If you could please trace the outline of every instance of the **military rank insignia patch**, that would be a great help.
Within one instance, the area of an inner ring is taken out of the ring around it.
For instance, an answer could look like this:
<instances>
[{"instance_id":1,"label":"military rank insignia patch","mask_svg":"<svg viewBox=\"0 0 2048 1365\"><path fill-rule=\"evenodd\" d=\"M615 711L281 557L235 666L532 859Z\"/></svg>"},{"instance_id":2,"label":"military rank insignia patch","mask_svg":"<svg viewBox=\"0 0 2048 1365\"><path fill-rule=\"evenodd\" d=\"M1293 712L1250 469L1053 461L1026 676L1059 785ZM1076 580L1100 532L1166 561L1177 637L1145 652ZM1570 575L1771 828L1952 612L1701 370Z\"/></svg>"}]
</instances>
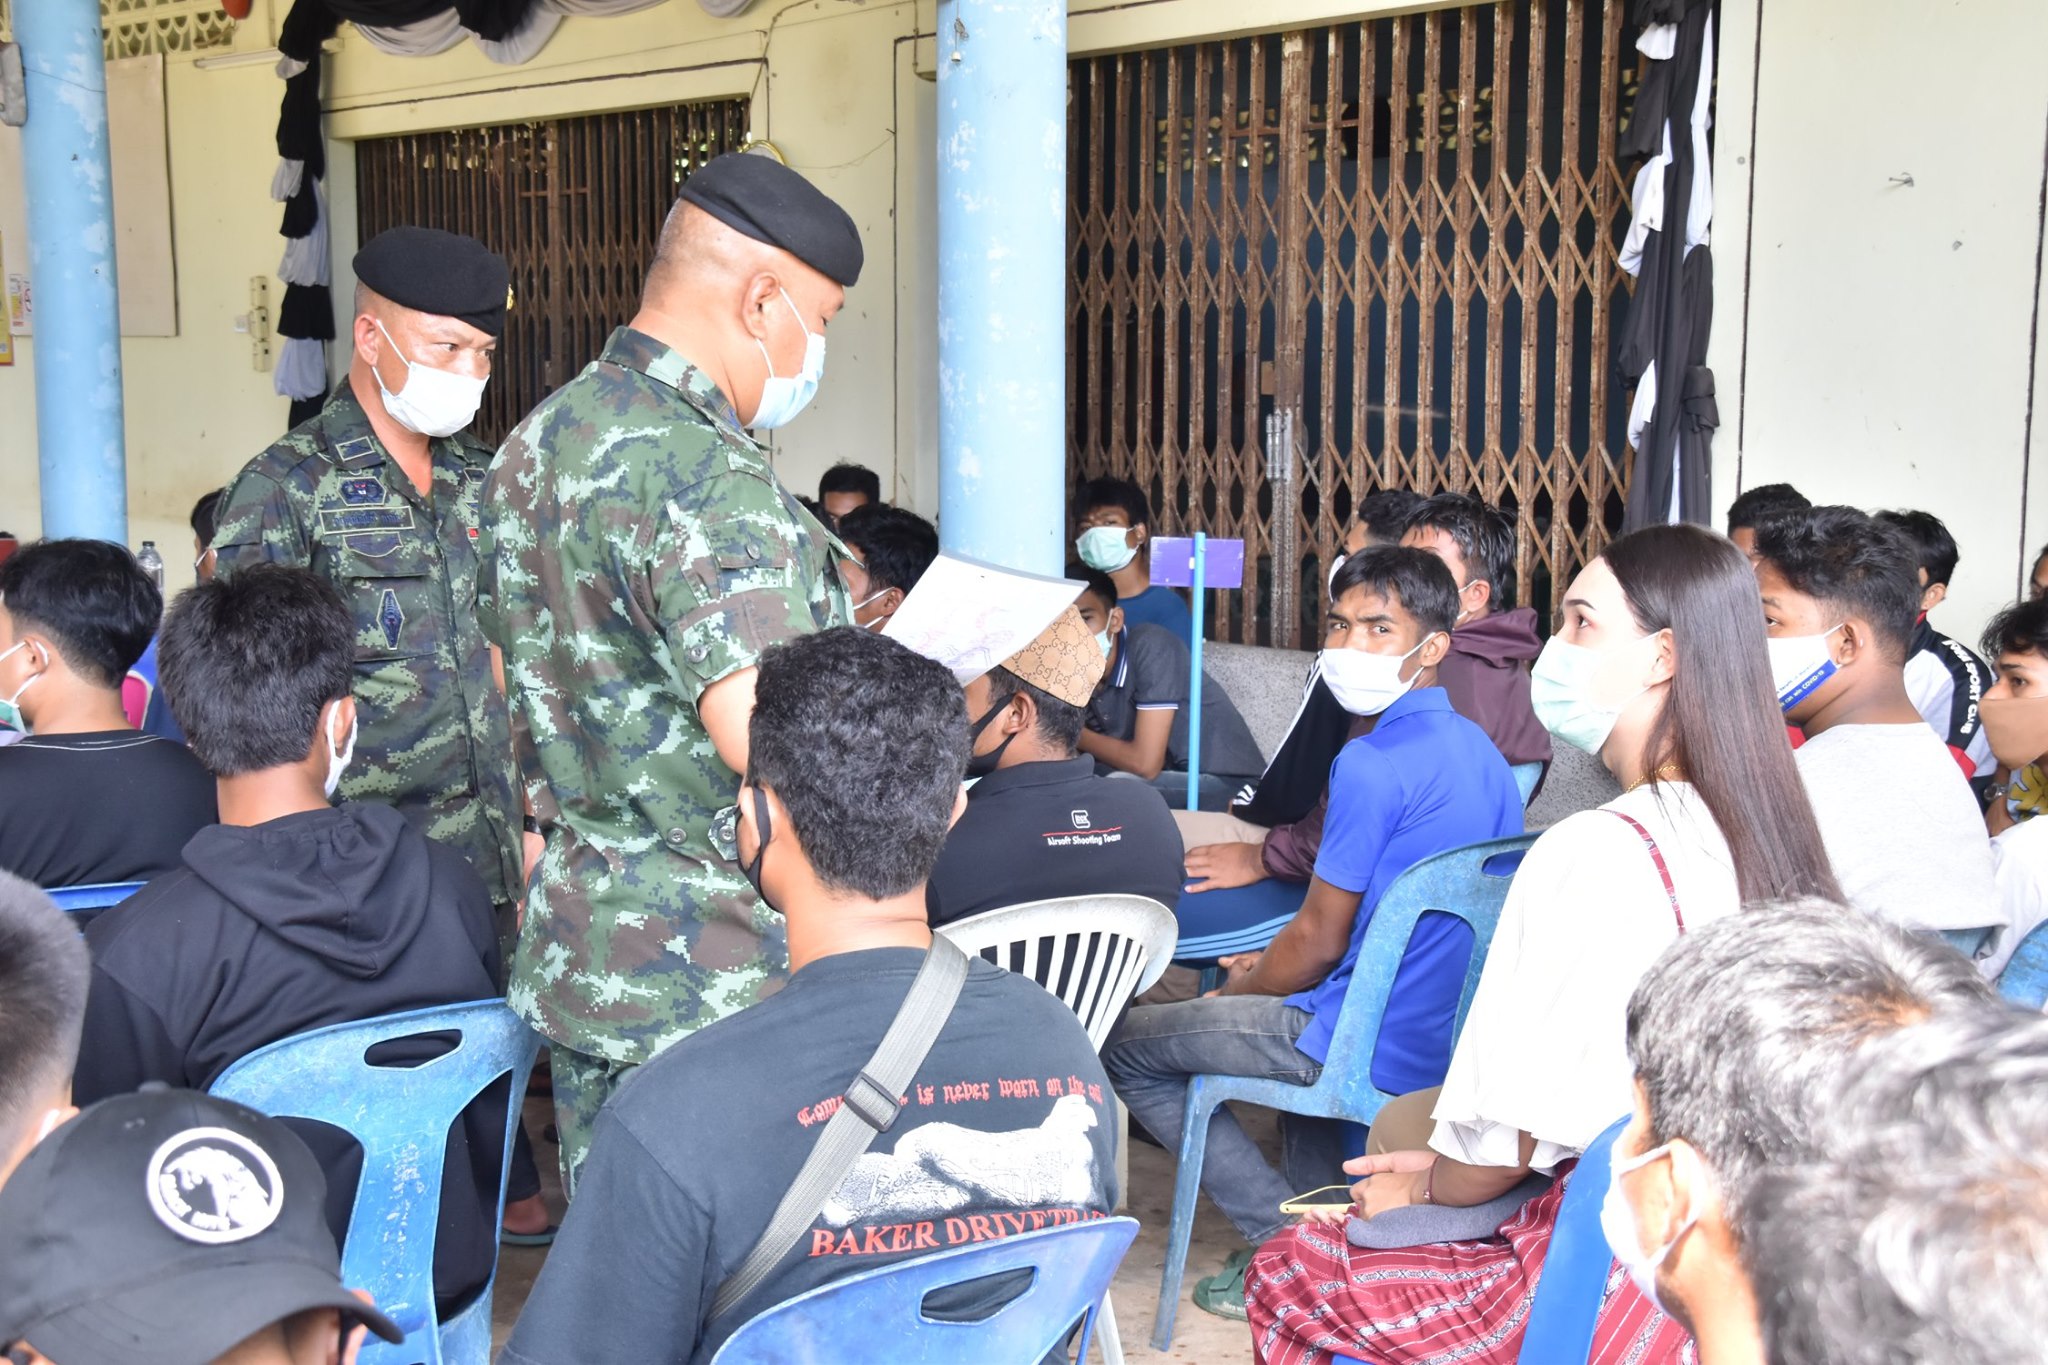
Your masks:
<instances>
[{"instance_id":1,"label":"military rank insignia patch","mask_svg":"<svg viewBox=\"0 0 2048 1365\"><path fill-rule=\"evenodd\" d=\"M396 649L405 617L394 590L387 588L383 593L378 620L386 639L387 647Z\"/></svg>"}]
</instances>

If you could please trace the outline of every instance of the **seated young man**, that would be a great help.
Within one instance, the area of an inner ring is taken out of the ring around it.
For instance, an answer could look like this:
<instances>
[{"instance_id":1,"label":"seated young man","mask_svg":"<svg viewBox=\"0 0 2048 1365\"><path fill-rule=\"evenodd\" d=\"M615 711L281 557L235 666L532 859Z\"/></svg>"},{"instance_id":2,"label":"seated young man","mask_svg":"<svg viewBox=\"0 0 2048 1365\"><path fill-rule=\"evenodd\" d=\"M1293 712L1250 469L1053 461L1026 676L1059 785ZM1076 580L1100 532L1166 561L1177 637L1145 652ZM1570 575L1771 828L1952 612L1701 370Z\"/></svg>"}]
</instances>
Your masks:
<instances>
[{"instance_id":1,"label":"seated young man","mask_svg":"<svg viewBox=\"0 0 2048 1365\"><path fill-rule=\"evenodd\" d=\"M370 803L328 804L354 747L355 704L350 694L356 625L350 611L325 581L302 569L261 565L189 590L175 601L161 632L164 687L197 757L217 778L221 821L191 837L179 866L95 920L86 934L94 965L75 1085L81 1104L129 1091L148 1080L205 1090L231 1063L267 1044L320 1026L497 996L498 944L489 894L462 854L428 839L391 807ZM505 1105L480 1099L450 1134L434 1263L437 1298L446 1310L463 1303L489 1279L493 1264ZM338 1241L346 1230L359 1158L354 1142L325 1125L306 1125L302 1132L330 1174L330 1215ZM539 1193L534 1188L507 1191L512 1199Z\"/></svg>"},{"instance_id":2,"label":"seated young man","mask_svg":"<svg viewBox=\"0 0 2048 1365\"><path fill-rule=\"evenodd\" d=\"M76 926L43 892L23 880L0 871L0 1186L39 1141L74 1112L70 1088L87 994L89 958Z\"/></svg>"},{"instance_id":3,"label":"seated young man","mask_svg":"<svg viewBox=\"0 0 2048 1365\"><path fill-rule=\"evenodd\" d=\"M286 1125L243 1106L189 1091L158 1089L104 1100L56 1130L24 1163L16 1180L0 1190L0 1238L13 1250L0 1261L0 1352L29 1365L354 1365L366 1329L396 1344L405 1334L361 1292L344 1288L335 1241L322 1216L327 1184L314 1156Z\"/></svg>"},{"instance_id":4,"label":"seated young man","mask_svg":"<svg viewBox=\"0 0 2048 1365\"><path fill-rule=\"evenodd\" d=\"M1458 608L1457 585L1440 558L1412 548L1373 548L1349 559L1338 573L1323 659L1325 677L1349 708L1378 717L1373 730L1345 746L1333 770L1331 819L1306 896L1264 952L1234 957L1220 996L1132 1009L1104 1051L1104 1064L1130 1112L1170 1151L1178 1147L1189 1076L1202 1073L1256 1075L1311 1085L1320 1073L1366 931L1382 895L1401 873L1424 858L1468 844L1522 832L1522 803L1508 766L1483 730L1454 712L1435 679ZM1450 1059L1453 1021L1473 941L1468 927L1453 917L1430 915L1420 920L1402 959L1376 1046L1372 1082L1393 1094L1441 1083ZM1276 1173L1225 1108L1212 1116L1201 1185L1249 1244L1224 1273L1239 1278L1251 1250L1290 1221L1278 1207L1294 1193L1336 1180L1340 1157L1333 1124L1283 1117L1288 1174ZM1186 945L1191 900L1184 895L1180 911Z\"/></svg>"},{"instance_id":5,"label":"seated young man","mask_svg":"<svg viewBox=\"0 0 2048 1365\"><path fill-rule=\"evenodd\" d=\"M30 733L0 750L0 867L46 887L146 880L176 867L186 841L215 818L213 781L182 744L134 729L123 710L122 682L156 632L163 599L153 583L123 546L95 540L61 539L31 543L0 565L0 720Z\"/></svg>"},{"instance_id":6,"label":"seated young man","mask_svg":"<svg viewBox=\"0 0 2048 1365\"><path fill-rule=\"evenodd\" d=\"M1912 930L1967 929L2004 926L1981 809L1946 746L1922 718L1905 689L1904 667L1919 612L1921 589L1912 547L1894 530L1852 507L1825 506L1770 518L1758 530L1755 557L1775 686L1787 719L1806 735L1797 760L1834 872L1850 902Z\"/></svg>"},{"instance_id":7,"label":"seated young man","mask_svg":"<svg viewBox=\"0 0 2048 1365\"><path fill-rule=\"evenodd\" d=\"M1098 773L1127 775L1148 781L1173 804L1185 806L1189 757L1191 654L1179 637L1156 625L1127 624L1110 577L1096 570L1069 565L1068 576L1088 583L1075 604L1108 665L1087 708L1086 727L1079 740L1080 751L1094 759ZM1199 800L1203 811L1224 811L1234 790L1262 768L1263 758L1247 726L1226 692L1205 671L1203 676Z\"/></svg>"},{"instance_id":8,"label":"seated young man","mask_svg":"<svg viewBox=\"0 0 2048 1365\"><path fill-rule=\"evenodd\" d=\"M1172 588L1150 583L1151 511L1147 497L1135 483L1115 478L1101 478L1082 484L1073 503L1078 531L1075 547L1076 556L1085 566L1111 576L1128 625L1149 624L1165 628L1191 649L1193 641L1192 615L1185 600Z\"/></svg>"},{"instance_id":9,"label":"seated young man","mask_svg":"<svg viewBox=\"0 0 2048 1365\"><path fill-rule=\"evenodd\" d=\"M1550 736L1532 712L1529 663L1540 651L1534 610L1499 608L1512 582L1513 529L1503 514L1467 494L1445 493L1421 501L1411 513L1399 543L1431 552L1442 559L1458 584L1458 617L1435 684L1445 691L1455 712L1480 725L1509 764L1548 763L1552 752ZM1188 871L1204 894L1247 887L1268 877L1301 885L1312 876L1330 807L1327 784L1314 805L1300 819L1265 829L1244 825L1233 828L1207 823L1212 817L1175 814L1189 846ZM1351 716L1353 737L1372 728L1370 716Z\"/></svg>"},{"instance_id":10,"label":"seated young man","mask_svg":"<svg viewBox=\"0 0 2048 1365\"><path fill-rule=\"evenodd\" d=\"M1930 513L1909 510L1876 512L1875 519L1899 532L1914 548L1922 592L1919 619L1910 642L1904 674L1908 693L1921 716L1942 737L1968 778L1989 780L1996 765L1979 721L1979 705L1994 676L1986 662L1965 645L1935 629L1929 619L1932 610L1944 601L1960 555L1957 544L1943 523Z\"/></svg>"},{"instance_id":11,"label":"seated young man","mask_svg":"<svg viewBox=\"0 0 2048 1365\"><path fill-rule=\"evenodd\" d=\"M1179 897L1181 846L1163 797L1141 784L1098 776L1093 760L1076 752L1089 698L1104 663L1096 638L1075 608L1070 606L1035 640L965 688L968 713L973 719L968 773L979 778L931 873L926 895L931 923L935 926L988 910L1052 898L1112 893L1145 896L1173 908Z\"/></svg>"},{"instance_id":12,"label":"seated young man","mask_svg":"<svg viewBox=\"0 0 2048 1365\"><path fill-rule=\"evenodd\" d=\"M1757 530L1766 520L1781 514L1805 511L1814 504L1789 483L1775 483L1748 489L1738 495L1730 507L1727 518L1727 536L1754 561Z\"/></svg>"},{"instance_id":13,"label":"seated young man","mask_svg":"<svg viewBox=\"0 0 2048 1365\"><path fill-rule=\"evenodd\" d=\"M854 623L866 629L883 630L940 551L938 534L931 522L905 509L876 504L859 506L839 520L838 537L857 558L839 562L854 609Z\"/></svg>"},{"instance_id":14,"label":"seated young man","mask_svg":"<svg viewBox=\"0 0 2048 1365\"><path fill-rule=\"evenodd\" d=\"M842 518L857 508L880 504L882 500L879 477L874 471L858 464L843 462L828 469L820 480L818 500L826 526L836 530Z\"/></svg>"},{"instance_id":15,"label":"seated young man","mask_svg":"<svg viewBox=\"0 0 2048 1365\"><path fill-rule=\"evenodd\" d=\"M749 1256L851 1083L867 1065L907 994L929 948L925 883L963 799L960 780L970 742L960 686L947 669L882 636L840 627L768 651L759 664L747 770L739 794L738 857L766 903L786 918L791 975L779 993L683 1038L647 1062L602 1110L569 1214L500 1360L503 1365L557 1365L561 1362L707 1361L740 1324L782 1301L833 1281L924 1253L1105 1214L1113 1207L1114 1098L1080 1023L1057 998L1027 979L974 958L959 996L887 1130L876 1135L772 1273L722 1316L710 1315L719 1290ZM948 1305L963 1316L982 1316L1015 1294L1003 1283Z\"/></svg>"},{"instance_id":16,"label":"seated young man","mask_svg":"<svg viewBox=\"0 0 2048 1365\"><path fill-rule=\"evenodd\" d=\"M1330 766L1345 743L1356 735L1356 718L1342 708L1321 680L1318 655L1311 655L1302 702L1282 742L1256 782L1247 784L1234 795L1228 815L1179 811L1174 816L1188 847L1233 840L1259 842L1269 829L1301 820L1325 801ZM1332 581L1344 559L1372 545L1398 545L1410 516L1424 499L1405 489L1381 489L1362 498L1340 552L1333 560L1325 581Z\"/></svg>"},{"instance_id":17,"label":"seated young man","mask_svg":"<svg viewBox=\"0 0 2048 1365\"><path fill-rule=\"evenodd\" d=\"M1541 650L1534 610L1508 606L1513 584L1514 528L1503 512L1463 493L1440 493L1424 501L1413 513L1400 543L1430 551L1443 560L1459 584L1459 612L1449 651L1438 670L1438 679L1457 713L1481 725L1511 766L1551 760L1551 736L1535 717L1530 698L1530 664Z\"/></svg>"}]
</instances>

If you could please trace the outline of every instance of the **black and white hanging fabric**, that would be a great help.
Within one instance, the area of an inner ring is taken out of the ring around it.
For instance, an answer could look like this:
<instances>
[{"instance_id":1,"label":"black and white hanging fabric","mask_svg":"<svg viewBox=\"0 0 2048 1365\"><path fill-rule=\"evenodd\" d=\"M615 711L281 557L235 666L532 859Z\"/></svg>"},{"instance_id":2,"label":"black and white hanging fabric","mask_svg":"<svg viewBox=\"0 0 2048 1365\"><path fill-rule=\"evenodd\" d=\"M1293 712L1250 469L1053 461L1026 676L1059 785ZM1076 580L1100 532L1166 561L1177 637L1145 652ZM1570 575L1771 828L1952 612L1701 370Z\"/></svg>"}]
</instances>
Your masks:
<instances>
[{"instance_id":1,"label":"black and white hanging fabric","mask_svg":"<svg viewBox=\"0 0 2048 1365\"><path fill-rule=\"evenodd\" d=\"M1712 263L1709 242L1713 204L1709 140L1714 52L1712 0L1636 0L1633 18L1643 29L1636 47L1649 62L1630 123L1618 142L1619 155L1647 158L1635 179L1630 223L1618 263L1638 280L1617 344L1616 363L1623 378L1637 385L1627 429L1635 453L1623 528L1627 530L1678 520L1705 524L1711 519L1711 440L1718 422L1713 373L1705 364L1712 310Z\"/></svg>"}]
</instances>

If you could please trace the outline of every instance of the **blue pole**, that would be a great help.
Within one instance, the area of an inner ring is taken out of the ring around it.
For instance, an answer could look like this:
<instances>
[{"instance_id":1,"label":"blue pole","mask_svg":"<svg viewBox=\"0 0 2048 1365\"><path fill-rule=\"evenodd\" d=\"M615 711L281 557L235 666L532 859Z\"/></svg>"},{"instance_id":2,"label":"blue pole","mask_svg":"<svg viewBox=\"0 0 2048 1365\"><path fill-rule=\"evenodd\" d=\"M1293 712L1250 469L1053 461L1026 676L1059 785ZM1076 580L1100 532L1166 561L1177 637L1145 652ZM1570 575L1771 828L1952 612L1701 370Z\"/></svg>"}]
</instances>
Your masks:
<instances>
[{"instance_id":1,"label":"blue pole","mask_svg":"<svg viewBox=\"0 0 2048 1365\"><path fill-rule=\"evenodd\" d=\"M1058 576L1065 562L1065 289L1067 42L1066 0L940 0L938 7L938 152L940 532L947 550L1029 572Z\"/></svg>"},{"instance_id":2,"label":"blue pole","mask_svg":"<svg viewBox=\"0 0 2048 1365\"><path fill-rule=\"evenodd\" d=\"M1192 593L1192 623L1189 736L1188 755L1187 810L1199 810L1199 783L1202 716L1206 534L1198 530L1193 534Z\"/></svg>"},{"instance_id":3,"label":"blue pole","mask_svg":"<svg viewBox=\"0 0 2048 1365\"><path fill-rule=\"evenodd\" d=\"M43 535L82 536L127 542L127 525L121 358L104 63L99 0L34 0L11 7L25 72L27 115L22 137L33 303L33 346Z\"/></svg>"}]
</instances>

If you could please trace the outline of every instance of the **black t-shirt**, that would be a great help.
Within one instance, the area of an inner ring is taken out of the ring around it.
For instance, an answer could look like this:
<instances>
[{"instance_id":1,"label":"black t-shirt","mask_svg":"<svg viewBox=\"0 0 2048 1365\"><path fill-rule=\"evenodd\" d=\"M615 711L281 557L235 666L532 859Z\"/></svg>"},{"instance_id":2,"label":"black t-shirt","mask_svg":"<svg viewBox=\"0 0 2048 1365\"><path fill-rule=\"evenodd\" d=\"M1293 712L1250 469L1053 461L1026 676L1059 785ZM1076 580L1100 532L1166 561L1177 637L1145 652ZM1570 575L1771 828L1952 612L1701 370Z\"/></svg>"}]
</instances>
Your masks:
<instances>
[{"instance_id":1,"label":"black t-shirt","mask_svg":"<svg viewBox=\"0 0 2048 1365\"><path fill-rule=\"evenodd\" d=\"M927 887L928 914L934 926L996 908L1052 898L1120 893L1151 897L1173 910L1181 896L1183 844L1163 796L1147 784L1096 776L1092 759L1084 755L1070 760L1019 764L988 775L971 788L967 808L949 835Z\"/></svg>"},{"instance_id":2,"label":"black t-shirt","mask_svg":"<svg viewBox=\"0 0 2048 1365\"><path fill-rule=\"evenodd\" d=\"M778 1269L716 1324L705 1321L718 1289L750 1253L853 1076L868 1062L922 963L918 949L878 949L836 955L804 966L775 996L688 1036L637 1070L604 1108L567 1217L499 1365L707 1361L737 1326L768 1308L836 1279L933 1251L1105 1215L1114 1207L1113 1094L1085 1034L1067 1007L1032 982L976 959L949 1019L919 1071L896 1125L876 1138Z\"/></svg>"},{"instance_id":3,"label":"black t-shirt","mask_svg":"<svg viewBox=\"0 0 2048 1365\"><path fill-rule=\"evenodd\" d=\"M140 731L119 731L27 737L0 749L0 868L47 888L114 882L146 881L178 867L185 842L216 819L214 780L182 744Z\"/></svg>"}]
</instances>

